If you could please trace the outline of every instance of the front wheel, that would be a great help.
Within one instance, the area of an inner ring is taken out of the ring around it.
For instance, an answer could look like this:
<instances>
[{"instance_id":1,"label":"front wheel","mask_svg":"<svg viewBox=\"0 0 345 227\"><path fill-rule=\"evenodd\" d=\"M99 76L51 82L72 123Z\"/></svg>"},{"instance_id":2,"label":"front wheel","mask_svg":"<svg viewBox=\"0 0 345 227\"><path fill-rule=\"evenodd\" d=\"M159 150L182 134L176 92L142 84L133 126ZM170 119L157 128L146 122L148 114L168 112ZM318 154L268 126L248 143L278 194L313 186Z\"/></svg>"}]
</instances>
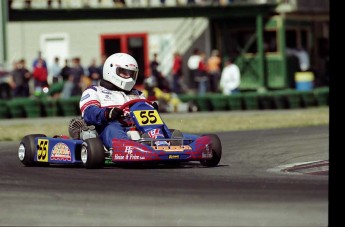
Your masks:
<instances>
[{"instance_id":1,"label":"front wheel","mask_svg":"<svg viewBox=\"0 0 345 227\"><path fill-rule=\"evenodd\" d=\"M105 153L102 141L98 138L89 138L84 141L81 148L81 160L84 166L88 169L95 169L102 168L104 167L105 157Z\"/></svg>"},{"instance_id":2,"label":"front wheel","mask_svg":"<svg viewBox=\"0 0 345 227\"><path fill-rule=\"evenodd\" d=\"M222 147L221 142L219 138L216 134L207 134L209 135L204 135L210 137L212 144L212 158L210 159L201 160L200 163L204 166L210 167L214 167L217 166L220 161L222 154Z\"/></svg>"},{"instance_id":3,"label":"front wheel","mask_svg":"<svg viewBox=\"0 0 345 227\"><path fill-rule=\"evenodd\" d=\"M23 138L20 143L18 150L18 157L21 162L26 166L33 166L37 164L34 160L37 148L35 144L35 138L40 137L46 137L46 135L42 134L31 134L24 137Z\"/></svg>"}]
</instances>

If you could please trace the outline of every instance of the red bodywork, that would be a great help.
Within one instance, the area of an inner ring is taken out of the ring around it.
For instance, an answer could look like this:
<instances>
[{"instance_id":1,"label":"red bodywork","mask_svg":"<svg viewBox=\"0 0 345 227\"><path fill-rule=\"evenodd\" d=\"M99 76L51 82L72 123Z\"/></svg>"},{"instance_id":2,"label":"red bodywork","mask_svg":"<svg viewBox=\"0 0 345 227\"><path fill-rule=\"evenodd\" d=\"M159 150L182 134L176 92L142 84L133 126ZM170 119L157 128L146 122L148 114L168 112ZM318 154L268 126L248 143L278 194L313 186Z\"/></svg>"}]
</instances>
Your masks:
<instances>
[{"instance_id":1,"label":"red bodywork","mask_svg":"<svg viewBox=\"0 0 345 227\"><path fill-rule=\"evenodd\" d=\"M177 146L153 146L142 144L138 142L129 140L113 139L113 145L112 162L136 162L159 161L167 161L171 160L178 161L198 161L212 158L212 144L211 139L207 136L201 136L187 145Z\"/></svg>"}]
</instances>

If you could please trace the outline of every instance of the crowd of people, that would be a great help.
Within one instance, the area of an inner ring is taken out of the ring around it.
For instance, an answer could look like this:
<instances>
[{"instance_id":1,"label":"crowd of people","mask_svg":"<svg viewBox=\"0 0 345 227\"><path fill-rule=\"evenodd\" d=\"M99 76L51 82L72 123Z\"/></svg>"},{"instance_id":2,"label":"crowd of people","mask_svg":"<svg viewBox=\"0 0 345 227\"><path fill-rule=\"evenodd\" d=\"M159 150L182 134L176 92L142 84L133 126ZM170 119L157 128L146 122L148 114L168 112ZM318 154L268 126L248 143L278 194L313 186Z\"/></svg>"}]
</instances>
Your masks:
<instances>
[{"instance_id":1,"label":"crowd of people","mask_svg":"<svg viewBox=\"0 0 345 227\"><path fill-rule=\"evenodd\" d=\"M72 0L43 0L39 1L27 0L8 0L9 8L15 8L20 7L25 9L29 9L37 7L40 8L44 7L49 8L68 8L72 7L79 8L107 7L143 7L152 6L152 3L149 1L145 1L144 3L139 0L78 0L80 1ZM232 4L235 0L184 0L186 1L180 0L175 0L173 5L178 6L189 6L193 5L202 6L210 5L219 6L223 6ZM164 0L159 0L159 4L162 6L166 6L168 1Z\"/></svg>"},{"instance_id":2,"label":"crowd of people","mask_svg":"<svg viewBox=\"0 0 345 227\"><path fill-rule=\"evenodd\" d=\"M53 96L55 98L67 98L80 95L89 85L98 85L103 76L102 67L107 56L102 56L99 65L94 57L91 61L88 66L84 67L79 56L71 59L64 59L64 65L60 64L62 59L55 57L53 62L49 66L39 51L38 56L32 63L32 69L29 70L24 59L14 61L12 69L9 71L8 90L7 94L2 94L2 98L28 97L32 95L38 96L43 93ZM225 59L224 67L218 50L213 50L211 56L207 57L205 53L195 49L192 55L189 57L187 62L183 62L182 55L178 52L174 53L172 68L170 75L162 75L160 68L160 64L158 54L154 53L150 63L150 75L155 81L155 87L159 88L162 92L179 94L188 93L196 93L200 95L207 93L222 93L228 95L237 92L240 82L240 71L230 58ZM58 85L62 86L62 90L55 92L50 88ZM186 72L182 70L185 63L190 71ZM2 93L5 93L5 88L2 88Z\"/></svg>"},{"instance_id":3,"label":"crowd of people","mask_svg":"<svg viewBox=\"0 0 345 227\"><path fill-rule=\"evenodd\" d=\"M163 75L159 69L158 53L155 53L150 64L151 70L151 75L157 83L157 87L166 92L172 92L178 94L193 92L199 95L203 95L207 93L222 93L228 95L239 92L239 88L241 77L240 71L237 65L235 64L233 59L229 57L224 58L224 65L218 50L213 50L208 58L205 52L201 52L198 48L196 48L186 62L189 72L183 72L183 62L181 54L176 51L174 54L172 70L170 75Z\"/></svg>"},{"instance_id":4,"label":"crowd of people","mask_svg":"<svg viewBox=\"0 0 345 227\"><path fill-rule=\"evenodd\" d=\"M96 59L92 59L91 63L86 68L82 65L80 57L75 57L71 59L65 59L62 68L60 65L60 57L55 57L52 65L48 65L46 61L42 56L41 52L39 52L37 57L32 64L32 70L28 69L25 59L17 60L13 62L12 68L8 73L7 88L4 86L3 90L11 90L3 94L4 98L28 97L32 95L40 96L43 93L48 93L55 97L66 98L73 96L81 95L83 90L87 87L93 84L96 85L102 77L102 71L103 63L106 57L102 56L101 64L97 65ZM49 93L49 89L58 84L62 85L62 91L54 93Z\"/></svg>"}]
</instances>

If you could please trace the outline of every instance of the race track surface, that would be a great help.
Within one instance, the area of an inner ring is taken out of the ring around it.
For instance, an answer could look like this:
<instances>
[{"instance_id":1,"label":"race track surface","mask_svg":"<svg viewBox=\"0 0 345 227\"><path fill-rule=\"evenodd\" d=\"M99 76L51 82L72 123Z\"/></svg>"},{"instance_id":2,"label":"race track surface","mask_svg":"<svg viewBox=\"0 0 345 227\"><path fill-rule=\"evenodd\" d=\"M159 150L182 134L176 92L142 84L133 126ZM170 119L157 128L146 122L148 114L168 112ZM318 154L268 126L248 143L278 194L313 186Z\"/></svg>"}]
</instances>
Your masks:
<instances>
[{"instance_id":1,"label":"race track surface","mask_svg":"<svg viewBox=\"0 0 345 227\"><path fill-rule=\"evenodd\" d=\"M223 145L223 156L219 166L214 168L204 168L197 163L181 166L161 166L124 168L114 166L103 169L89 170L79 167L54 166L46 167L24 167L17 157L18 142L0 142L0 225L33 226L178 226L319 226L328 226L328 175L299 174L278 172L276 167L289 164L313 161L329 160L329 131L328 126L313 127L218 133Z\"/></svg>"}]
</instances>

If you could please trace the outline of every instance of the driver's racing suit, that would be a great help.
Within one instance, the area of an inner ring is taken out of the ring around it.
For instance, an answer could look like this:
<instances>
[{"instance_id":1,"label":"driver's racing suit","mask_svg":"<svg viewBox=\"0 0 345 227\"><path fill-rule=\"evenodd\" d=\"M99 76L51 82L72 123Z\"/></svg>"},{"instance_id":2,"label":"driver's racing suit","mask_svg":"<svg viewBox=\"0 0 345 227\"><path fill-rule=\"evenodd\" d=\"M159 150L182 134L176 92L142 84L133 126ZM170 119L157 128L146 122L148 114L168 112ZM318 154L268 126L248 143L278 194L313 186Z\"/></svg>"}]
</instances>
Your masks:
<instances>
[{"instance_id":1,"label":"driver's racing suit","mask_svg":"<svg viewBox=\"0 0 345 227\"><path fill-rule=\"evenodd\" d=\"M124 139L128 139L130 138L126 135L130 125L124 120L112 121L108 122L105 115L106 108L119 107L125 103L131 100L138 99L145 99L145 97L140 90L133 89L128 92L110 90L101 86L91 86L84 91L81 98L79 106L84 120L87 124L91 125L95 125L100 138L105 146L105 147L110 148L112 147L112 138ZM128 107L124 109L124 115L128 114L129 109Z\"/></svg>"}]
</instances>

